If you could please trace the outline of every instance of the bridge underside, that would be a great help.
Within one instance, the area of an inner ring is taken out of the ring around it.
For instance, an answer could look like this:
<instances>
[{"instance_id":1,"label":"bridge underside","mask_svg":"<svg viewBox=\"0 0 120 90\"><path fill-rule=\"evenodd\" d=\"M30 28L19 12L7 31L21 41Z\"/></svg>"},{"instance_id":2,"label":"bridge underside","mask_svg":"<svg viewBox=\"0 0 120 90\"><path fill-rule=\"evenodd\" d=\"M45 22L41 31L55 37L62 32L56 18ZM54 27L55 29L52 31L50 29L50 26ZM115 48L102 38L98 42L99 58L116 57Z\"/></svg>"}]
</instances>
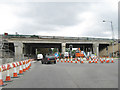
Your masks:
<instances>
[{"instance_id":1,"label":"bridge underside","mask_svg":"<svg viewBox=\"0 0 120 90\"><path fill-rule=\"evenodd\" d=\"M23 52L25 55L30 54L35 55L36 53L36 49L39 49L46 50L46 48L58 48L61 53L61 43L55 43L57 44L51 43L31 43L27 44L29 43L24 43L24 52Z\"/></svg>"},{"instance_id":2,"label":"bridge underside","mask_svg":"<svg viewBox=\"0 0 120 90\"><path fill-rule=\"evenodd\" d=\"M95 44L84 43L86 44L82 43L65 43L64 47L66 48L63 48L63 47L62 43L23 43L22 45L24 46L20 49L22 49L21 53L25 55L33 55L33 57L36 53L36 49L42 49L43 50L47 48L58 48L59 53L60 52L64 52L62 51L64 50L62 49L69 48L69 45L73 45L73 48L80 48L82 51L95 53L98 51L95 51L97 47L95 46L93 45ZM19 49L14 49L17 48L14 43L9 43L9 49L14 52L16 53L16 52L20 53L19 52L20 47ZM98 52L99 52L108 46L110 45L108 44L99 44Z\"/></svg>"}]
</instances>

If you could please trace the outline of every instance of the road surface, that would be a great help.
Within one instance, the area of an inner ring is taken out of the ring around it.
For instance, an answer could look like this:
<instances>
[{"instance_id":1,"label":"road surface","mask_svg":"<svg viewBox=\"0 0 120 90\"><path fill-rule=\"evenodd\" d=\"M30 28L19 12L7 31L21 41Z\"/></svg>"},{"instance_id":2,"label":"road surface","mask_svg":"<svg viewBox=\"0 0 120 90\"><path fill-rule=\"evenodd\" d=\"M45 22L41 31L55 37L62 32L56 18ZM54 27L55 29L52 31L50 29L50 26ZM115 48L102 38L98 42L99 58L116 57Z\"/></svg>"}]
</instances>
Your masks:
<instances>
[{"instance_id":1,"label":"road surface","mask_svg":"<svg viewBox=\"0 0 120 90\"><path fill-rule=\"evenodd\" d=\"M15 79L13 79L13 81L6 84L8 85L3 88L118 88L118 66L117 59L115 63L111 63L107 64L108 63L100 64L91 64L87 63L83 64L63 63L60 62L56 64L41 64L41 62L33 62L30 70L24 73L24 75L20 75L20 77Z\"/></svg>"}]
</instances>

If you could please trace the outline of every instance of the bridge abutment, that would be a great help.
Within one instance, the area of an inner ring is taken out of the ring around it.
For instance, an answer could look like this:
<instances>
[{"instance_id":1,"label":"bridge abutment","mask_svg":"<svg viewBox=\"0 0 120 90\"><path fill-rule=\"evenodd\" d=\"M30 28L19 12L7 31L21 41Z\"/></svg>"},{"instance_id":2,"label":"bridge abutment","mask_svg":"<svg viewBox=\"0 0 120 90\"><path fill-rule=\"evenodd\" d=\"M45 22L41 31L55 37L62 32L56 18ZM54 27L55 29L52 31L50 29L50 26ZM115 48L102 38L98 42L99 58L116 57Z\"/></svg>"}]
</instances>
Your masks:
<instances>
[{"instance_id":1,"label":"bridge abutment","mask_svg":"<svg viewBox=\"0 0 120 90\"><path fill-rule=\"evenodd\" d=\"M65 53L66 43L62 43L61 46L62 44L62 53L64 54Z\"/></svg>"},{"instance_id":2,"label":"bridge abutment","mask_svg":"<svg viewBox=\"0 0 120 90\"><path fill-rule=\"evenodd\" d=\"M21 42L14 42L15 52L15 60L20 61L22 58L23 60L23 43Z\"/></svg>"},{"instance_id":3,"label":"bridge abutment","mask_svg":"<svg viewBox=\"0 0 120 90\"><path fill-rule=\"evenodd\" d=\"M93 49L94 55L96 52L96 56L99 56L99 43L93 43Z\"/></svg>"}]
</instances>

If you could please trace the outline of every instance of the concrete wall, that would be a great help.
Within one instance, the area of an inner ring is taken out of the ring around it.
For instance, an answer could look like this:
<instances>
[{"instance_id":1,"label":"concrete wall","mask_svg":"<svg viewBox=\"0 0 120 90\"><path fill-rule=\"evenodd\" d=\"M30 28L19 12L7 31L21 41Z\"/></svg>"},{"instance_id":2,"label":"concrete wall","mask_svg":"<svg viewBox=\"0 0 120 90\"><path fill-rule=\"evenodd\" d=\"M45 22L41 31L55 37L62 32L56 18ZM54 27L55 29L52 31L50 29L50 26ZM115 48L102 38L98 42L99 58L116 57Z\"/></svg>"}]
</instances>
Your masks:
<instances>
[{"instance_id":1,"label":"concrete wall","mask_svg":"<svg viewBox=\"0 0 120 90\"><path fill-rule=\"evenodd\" d=\"M100 56L107 56L111 53L113 53L113 46L111 45L109 46L108 47L108 52L107 52L106 48L101 51L100 52ZM120 44L116 44L115 46L114 44L114 52L120 51L120 48L118 48L120 45Z\"/></svg>"}]
</instances>

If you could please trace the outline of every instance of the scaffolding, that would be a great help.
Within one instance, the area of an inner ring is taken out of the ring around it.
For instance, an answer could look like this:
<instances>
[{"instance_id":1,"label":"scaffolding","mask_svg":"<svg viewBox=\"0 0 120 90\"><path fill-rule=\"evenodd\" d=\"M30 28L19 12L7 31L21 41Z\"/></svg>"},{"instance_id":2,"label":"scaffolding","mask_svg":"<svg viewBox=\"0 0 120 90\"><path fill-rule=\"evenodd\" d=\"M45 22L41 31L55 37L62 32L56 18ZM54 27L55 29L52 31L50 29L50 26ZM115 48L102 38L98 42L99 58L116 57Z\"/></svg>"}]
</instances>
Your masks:
<instances>
[{"instance_id":1,"label":"scaffolding","mask_svg":"<svg viewBox=\"0 0 120 90\"><path fill-rule=\"evenodd\" d=\"M11 59L13 59L12 62L14 59L14 52L11 50L10 50L8 41L4 38L7 38L3 35L0 35L0 58L1 62L0 63L3 64L11 62Z\"/></svg>"}]
</instances>

